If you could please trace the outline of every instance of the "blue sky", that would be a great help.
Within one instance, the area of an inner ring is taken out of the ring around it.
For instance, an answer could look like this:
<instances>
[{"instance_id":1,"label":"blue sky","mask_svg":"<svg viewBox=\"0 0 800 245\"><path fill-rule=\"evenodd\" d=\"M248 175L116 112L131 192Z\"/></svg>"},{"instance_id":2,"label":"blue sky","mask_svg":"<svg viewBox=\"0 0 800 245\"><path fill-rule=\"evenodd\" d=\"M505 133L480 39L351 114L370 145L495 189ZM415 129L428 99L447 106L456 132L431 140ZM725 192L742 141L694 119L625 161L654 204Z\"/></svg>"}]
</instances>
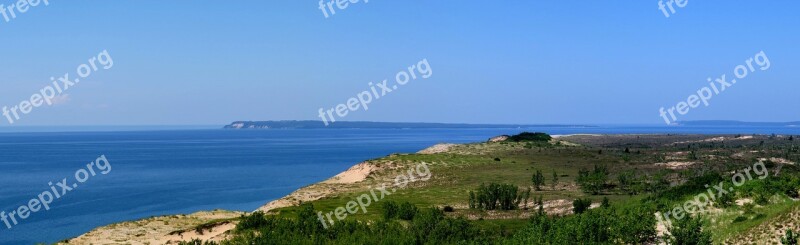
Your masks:
<instances>
[{"instance_id":1,"label":"blue sky","mask_svg":"<svg viewBox=\"0 0 800 245\"><path fill-rule=\"evenodd\" d=\"M113 69L98 71L67 92L68 98L58 105L37 108L12 125L0 119L0 126L49 125L139 125L224 124L236 120L317 119L318 108L330 108L369 88L367 84L385 79L426 57L435 73L428 79L413 82L370 105L370 111L352 111L344 120L487 123L663 123L658 108L671 107L707 84L706 77L732 76L733 68L763 50L772 62L769 70L754 72L711 100L710 106L693 109L680 120L726 119L752 121L800 121L799 107L800 23L799 1L691 1L667 19L658 8L658 1L398 1L376 0L356 3L326 19L318 7L318 1L293 0L289 1L78 1L50 0L50 5L34 7L7 23L0 19L0 106L15 106L50 83L50 76L61 76L106 49L114 59ZM16 1L0 0L6 6Z\"/></svg>"}]
</instances>

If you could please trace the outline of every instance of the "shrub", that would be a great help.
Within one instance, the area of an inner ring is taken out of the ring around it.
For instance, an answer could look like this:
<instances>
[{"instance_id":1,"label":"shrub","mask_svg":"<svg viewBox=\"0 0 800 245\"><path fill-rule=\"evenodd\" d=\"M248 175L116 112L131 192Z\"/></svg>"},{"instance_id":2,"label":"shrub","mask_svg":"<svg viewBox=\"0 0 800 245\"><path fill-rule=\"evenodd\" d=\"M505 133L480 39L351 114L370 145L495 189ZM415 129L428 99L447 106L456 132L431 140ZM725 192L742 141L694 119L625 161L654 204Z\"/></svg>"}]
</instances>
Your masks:
<instances>
[{"instance_id":1,"label":"shrub","mask_svg":"<svg viewBox=\"0 0 800 245\"><path fill-rule=\"evenodd\" d=\"M784 245L797 245L798 243L798 235L793 233L793 231L791 230L787 230L784 237L781 238L781 243Z\"/></svg>"},{"instance_id":2,"label":"shrub","mask_svg":"<svg viewBox=\"0 0 800 245\"><path fill-rule=\"evenodd\" d=\"M606 197L605 196L602 200L601 205L602 208L609 208L611 207L610 200Z\"/></svg>"},{"instance_id":3,"label":"shrub","mask_svg":"<svg viewBox=\"0 0 800 245\"><path fill-rule=\"evenodd\" d=\"M531 179L532 183L535 188L535 190L539 191L541 190L541 186L545 184L545 179L541 171L539 170L538 169L534 175L533 175Z\"/></svg>"},{"instance_id":4,"label":"shrub","mask_svg":"<svg viewBox=\"0 0 800 245\"><path fill-rule=\"evenodd\" d=\"M605 187L609 175L608 170L605 166L601 166L595 165L593 171L589 171L584 169L579 170L579 175L576 180L578 184L585 193L590 193L596 195L600 193Z\"/></svg>"},{"instance_id":5,"label":"shrub","mask_svg":"<svg viewBox=\"0 0 800 245\"><path fill-rule=\"evenodd\" d=\"M575 214L579 214L583 213L590 208L590 207L592 203L591 199L577 199L573 201L573 211Z\"/></svg>"},{"instance_id":6,"label":"shrub","mask_svg":"<svg viewBox=\"0 0 800 245\"><path fill-rule=\"evenodd\" d=\"M400 204L398 208L397 216L399 219L406 220L411 220L414 218L418 211L417 207L409 202L405 202L401 204Z\"/></svg>"},{"instance_id":7,"label":"shrub","mask_svg":"<svg viewBox=\"0 0 800 245\"><path fill-rule=\"evenodd\" d=\"M384 219L386 220L390 220L398 217L398 206L396 202L392 201L386 201L382 203L383 215Z\"/></svg>"},{"instance_id":8,"label":"shrub","mask_svg":"<svg viewBox=\"0 0 800 245\"><path fill-rule=\"evenodd\" d=\"M445 206L443 209L444 212L454 212L454 208L453 207L448 205L449 206Z\"/></svg>"},{"instance_id":9,"label":"shrub","mask_svg":"<svg viewBox=\"0 0 800 245\"><path fill-rule=\"evenodd\" d=\"M504 184L490 183L489 185L481 184L478 189L470 193L470 203L473 208L484 210L513 210L519 208L519 204L524 197L524 193L520 191L516 185Z\"/></svg>"},{"instance_id":10,"label":"shrub","mask_svg":"<svg viewBox=\"0 0 800 245\"><path fill-rule=\"evenodd\" d=\"M524 132L519 134L508 137L510 138L506 141L517 142L523 142L527 141L538 142L547 142L551 140L552 138L551 136L545 133L538 132L534 133L526 132Z\"/></svg>"},{"instance_id":11,"label":"shrub","mask_svg":"<svg viewBox=\"0 0 800 245\"><path fill-rule=\"evenodd\" d=\"M256 229L266 225L267 221L265 213L261 211L257 211L249 215L242 215L239 223L236 227L237 230L245 230Z\"/></svg>"},{"instance_id":12,"label":"shrub","mask_svg":"<svg viewBox=\"0 0 800 245\"><path fill-rule=\"evenodd\" d=\"M725 208L729 207L733 205L735 192L731 193L725 194L722 194L717 197L716 198L716 202L717 206L721 208Z\"/></svg>"},{"instance_id":13,"label":"shrub","mask_svg":"<svg viewBox=\"0 0 800 245\"><path fill-rule=\"evenodd\" d=\"M668 229L671 235L669 239L669 244L684 244L711 245L712 243L711 234L703 230L702 224L699 218L687 217L676 222Z\"/></svg>"},{"instance_id":14,"label":"shrub","mask_svg":"<svg viewBox=\"0 0 800 245\"><path fill-rule=\"evenodd\" d=\"M553 190L555 190L558 184L558 175L554 169L552 173L551 186Z\"/></svg>"},{"instance_id":15,"label":"shrub","mask_svg":"<svg viewBox=\"0 0 800 245\"><path fill-rule=\"evenodd\" d=\"M516 233L507 243L499 244L652 244L656 236L656 218L652 215L641 216L642 213L650 213L654 211L641 207L633 209L622 209L618 211L611 209L588 210L582 214L560 217L551 217L541 214L536 214L531 217L531 223L525 228Z\"/></svg>"},{"instance_id":16,"label":"shrub","mask_svg":"<svg viewBox=\"0 0 800 245\"><path fill-rule=\"evenodd\" d=\"M740 216L736 217L733 221L733 223L738 223L743 222L748 220L748 218L743 216Z\"/></svg>"}]
</instances>

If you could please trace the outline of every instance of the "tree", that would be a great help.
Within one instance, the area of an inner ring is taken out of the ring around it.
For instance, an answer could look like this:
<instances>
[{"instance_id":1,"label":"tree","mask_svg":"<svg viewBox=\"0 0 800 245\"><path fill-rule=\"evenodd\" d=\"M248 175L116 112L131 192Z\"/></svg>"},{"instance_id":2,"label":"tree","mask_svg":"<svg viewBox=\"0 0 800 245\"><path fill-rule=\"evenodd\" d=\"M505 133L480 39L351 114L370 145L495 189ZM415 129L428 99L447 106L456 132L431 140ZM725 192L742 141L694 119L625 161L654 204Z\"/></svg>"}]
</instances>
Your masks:
<instances>
[{"instance_id":1,"label":"tree","mask_svg":"<svg viewBox=\"0 0 800 245\"><path fill-rule=\"evenodd\" d=\"M531 191L530 187L528 187L522 196L523 209L526 210L528 209L528 204L527 206L530 197Z\"/></svg>"},{"instance_id":2,"label":"tree","mask_svg":"<svg viewBox=\"0 0 800 245\"><path fill-rule=\"evenodd\" d=\"M538 213L540 214L544 214L543 205L543 198L540 194L537 200L536 199L536 204L538 207Z\"/></svg>"},{"instance_id":3,"label":"tree","mask_svg":"<svg viewBox=\"0 0 800 245\"><path fill-rule=\"evenodd\" d=\"M398 204L393 201L386 201L382 203L383 212L383 216L385 220L390 220L397 217L398 213Z\"/></svg>"},{"instance_id":4,"label":"tree","mask_svg":"<svg viewBox=\"0 0 800 245\"><path fill-rule=\"evenodd\" d=\"M405 202L401 204L400 204L398 208L397 213L398 218L399 218L403 220L412 220L417 213L418 211L417 207L409 202Z\"/></svg>"},{"instance_id":5,"label":"tree","mask_svg":"<svg viewBox=\"0 0 800 245\"><path fill-rule=\"evenodd\" d=\"M797 234L793 234L793 231L791 230L787 230L785 236L781 238L781 243L784 245L798 245L798 236Z\"/></svg>"},{"instance_id":6,"label":"tree","mask_svg":"<svg viewBox=\"0 0 800 245\"><path fill-rule=\"evenodd\" d=\"M551 140L552 138L551 136L545 133L538 132L536 133L524 132L517 135L510 136L507 141L514 142L532 141L535 142L547 142Z\"/></svg>"},{"instance_id":7,"label":"tree","mask_svg":"<svg viewBox=\"0 0 800 245\"><path fill-rule=\"evenodd\" d=\"M669 228L669 232L671 235L669 238L669 244L680 245L712 245L711 233L703 230L702 221L698 218L694 218L687 216L686 218L678 220Z\"/></svg>"},{"instance_id":8,"label":"tree","mask_svg":"<svg viewBox=\"0 0 800 245\"><path fill-rule=\"evenodd\" d=\"M604 208L609 208L611 207L610 200L606 197L605 196L602 200L601 207Z\"/></svg>"},{"instance_id":9,"label":"tree","mask_svg":"<svg viewBox=\"0 0 800 245\"><path fill-rule=\"evenodd\" d=\"M618 183L619 181L619 186L622 191L630 195L634 195L636 194L633 190L632 186L635 178L634 173L631 171L627 171L620 173L617 177Z\"/></svg>"},{"instance_id":10,"label":"tree","mask_svg":"<svg viewBox=\"0 0 800 245\"><path fill-rule=\"evenodd\" d=\"M585 169L579 170L579 175L577 179L578 184L584 192L589 193L596 195L600 193L604 189L608 179L608 170L605 166L601 166L595 165L592 173Z\"/></svg>"},{"instance_id":11,"label":"tree","mask_svg":"<svg viewBox=\"0 0 800 245\"><path fill-rule=\"evenodd\" d=\"M523 201L524 194L517 186L509 184L504 184L490 183L489 185L481 184L478 189L474 191L471 198L473 203L473 208L484 210L513 210L519 208L519 203Z\"/></svg>"},{"instance_id":12,"label":"tree","mask_svg":"<svg viewBox=\"0 0 800 245\"><path fill-rule=\"evenodd\" d=\"M589 209L592 203L591 199L577 199L573 201L573 212L576 214L580 214L584 212Z\"/></svg>"},{"instance_id":13,"label":"tree","mask_svg":"<svg viewBox=\"0 0 800 245\"><path fill-rule=\"evenodd\" d=\"M553 170L552 175L552 189L555 190L558 184L558 176L555 170Z\"/></svg>"},{"instance_id":14,"label":"tree","mask_svg":"<svg viewBox=\"0 0 800 245\"><path fill-rule=\"evenodd\" d=\"M716 204L721 208L726 208L732 206L734 202L734 198L735 192L731 192L733 193L722 193L717 197L716 198Z\"/></svg>"},{"instance_id":15,"label":"tree","mask_svg":"<svg viewBox=\"0 0 800 245\"><path fill-rule=\"evenodd\" d=\"M541 186L545 184L545 179L541 171L539 170L537 170L535 174L532 177L532 182L534 186L536 191L541 191Z\"/></svg>"},{"instance_id":16,"label":"tree","mask_svg":"<svg viewBox=\"0 0 800 245\"><path fill-rule=\"evenodd\" d=\"M477 207L477 202L475 194L475 192L471 190L469 193L469 208L472 209L476 209Z\"/></svg>"}]
</instances>

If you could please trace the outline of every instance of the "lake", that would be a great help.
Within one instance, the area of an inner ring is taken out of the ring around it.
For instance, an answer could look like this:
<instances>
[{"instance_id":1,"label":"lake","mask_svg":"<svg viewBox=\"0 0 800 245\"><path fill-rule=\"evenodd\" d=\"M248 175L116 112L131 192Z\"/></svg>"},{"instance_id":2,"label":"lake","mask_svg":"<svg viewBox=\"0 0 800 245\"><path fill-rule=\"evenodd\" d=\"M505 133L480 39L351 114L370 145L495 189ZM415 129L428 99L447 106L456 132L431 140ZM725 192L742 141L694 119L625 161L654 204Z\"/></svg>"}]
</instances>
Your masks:
<instances>
[{"instance_id":1,"label":"lake","mask_svg":"<svg viewBox=\"0 0 800 245\"><path fill-rule=\"evenodd\" d=\"M186 214L203 210L220 209L250 211L304 186L324 180L362 161L385 156L392 153L408 153L415 152L437 143L461 143L483 141L500 134L514 134L524 131L541 131L556 135L581 133L604 134L652 133L693 134L800 134L800 127L674 127L652 126L602 126L589 128L556 127L501 129L338 129L270 130L178 129L137 131L107 129L93 132L7 132L0 133L0 210L9 213L50 188L50 181L55 187L64 177L74 184L74 173L103 154L107 157L112 170L104 175L99 173L52 202L48 211L39 210L9 229L0 221L0 244L31 244L39 242L51 243L77 236L99 226L161 215Z\"/></svg>"}]
</instances>

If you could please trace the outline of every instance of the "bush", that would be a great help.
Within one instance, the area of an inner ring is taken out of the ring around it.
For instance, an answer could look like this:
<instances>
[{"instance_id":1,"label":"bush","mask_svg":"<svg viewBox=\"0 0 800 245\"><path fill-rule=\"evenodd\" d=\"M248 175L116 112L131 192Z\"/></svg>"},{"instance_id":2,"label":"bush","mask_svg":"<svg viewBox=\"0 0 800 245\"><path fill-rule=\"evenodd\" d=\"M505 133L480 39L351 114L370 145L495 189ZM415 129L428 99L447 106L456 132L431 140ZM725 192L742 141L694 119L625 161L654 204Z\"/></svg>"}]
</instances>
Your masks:
<instances>
[{"instance_id":1,"label":"bush","mask_svg":"<svg viewBox=\"0 0 800 245\"><path fill-rule=\"evenodd\" d=\"M575 214L579 214L584 213L587 209L588 211L592 203L591 199L575 199L573 203L573 211Z\"/></svg>"},{"instance_id":2,"label":"bush","mask_svg":"<svg viewBox=\"0 0 800 245\"><path fill-rule=\"evenodd\" d=\"M454 212L454 208L448 205L449 206L445 206L443 209L444 212Z\"/></svg>"},{"instance_id":3,"label":"bush","mask_svg":"<svg viewBox=\"0 0 800 245\"><path fill-rule=\"evenodd\" d=\"M265 213L261 211L257 211L249 215L242 215L239 223L236 227L237 230L246 230L255 229L266 225L267 221Z\"/></svg>"},{"instance_id":4,"label":"bush","mask_svg":"<svg viewBox=\"0 0 800 245\"><path fill-rule=\"evenodd\" d=\"M669 244L685 244L708 245L712 244L711 234L703 230L702 224L699 218L687 217L676 222L668 229L671 235L669 239Z\"/></svg>"},{"instance_id":5,"label":"bush","mask_svg":"<svg viewBox=\"0 0 800 245\"><path fill-rule=\"evenodd\" d=\"M602 200L601 205L602 208L609 208L611 207L610 200L606 197L605 196Z\"/></svg>"},{"instance_id":6,"label":"bush","mask_svg":"<svg viewBox=\"0 0 800 245\"><path fill-rule=\"evenodd\" d=\"M719 195L716 199L716 203L718 207L723 208L731 207L733 205L735 192L731 192L733 193L723 194Z\"/></svg>"},{"instance_id":7,"label":"bush","mask_svg":"<svg viewBox=\"0 0 800 245\"><path fill-rule=\"evenodd\" d=\"M545 179L542 172L539 170L538 169L534 175L533 175L531 179L532 183L535 188L536 191L540 191L541 190L541 186L545 184Z\"/></svg>"},{"instance_id":8,"label":"bush","mask_svg":"<svg viewBox=\"0 0 800 245\"><path fill-rule=\"evenodd\" d=\"M781 238L781 243L784 245L797 245L798 243L798 235L793 233L793 231L791 230L787 230L784 237Z\"/></svg>"},{"instance_id":9,"label":"bush","mask_svg":"<svg viewBox=\"0 0 800 245\"><path fill-rule=\"evenodd\" d=\"M418 211L417 207L409 202L405 202L401 204L400 204L398 208L398 211L397 216L399 219L406 220L411 220L414 218Z\"/></svg>"},{"instance_id":10,"label":"bush","mask_svg":"<svg viewBox=\"0 0 800 245\"><path fill-rule=\"evenodd\" d=\"M599 194L605 187L609 175L608 170L605 166L601 166L595 165L593 171L591 172L585 169L579 170L579 175L576 180L578 184L585 193L589 193L595 195Z\"/></svg>"},{"instance_id":11,"label":"bush","mask_svg":"<svg viewBox=\"0 0 800 245\"><path fill-rule=\"evenodd\" d=\"M469 203L472 208L484 210L513 210L519 208L519 204L524 197L524 193L520 191L516 185L504 184L490 183L489 185L481 184L478 189L473 192L470 192L470 199Z\"/></svg>"},{"instance_id":12,"label":"bush","mask_svg":"<svg viewBox=\"0 0 800 245\"><path fill-rule=\"evenodd\" d=\"M735 218L732 223L738 223L743 222L748 220L748 218L743 216L739 216Z\"/></svg>"},{"instance_id":13,"label":"bush","mask_svg":"<svg viewBox=\"0 0 800 245\"><path fill-rule=\"evenodd\" d=\"M517 142L524 142L528 141L537 142L547 142L551 140L552 138L551 136L545 133L538 132L534 133L526 132L524 132L519 134L508 137L510 138L506 141Z\"/></svg>"},{"instance_id":14,"label":"bush","mask_svg":"<svg viewBox=\"0 0 800 245\"><path fill-rule=\"evenodd\" d=\"M218 243L212 241L208 241L204 242L202 240L198 239L193 239L193 240L186 242L187 241L182 241L177 244L180 245L217 245Z\"/></svg>"},{"instance_id":15,"label":"bush","mask_svg":"<svg viewBox=\"0 0 800 245\"><path fill-rule=\"evenodd\" d=\"M396 218L398 215L398 206L396 202L392 201L386 201L382 203L383 214L383 218L386 220L390 220Z\"/></svg>"},{"instance_id":16,"label":"bush","mask_svg":"<svg viewBox=\"0 0 800 245\"><path fill-rule=\"evenodd\" d=\"M545 215L534 215L531 219L531 223L525 228L516 233L506 244L650 244L654 242L656 235L655 225L657 219L652 215L641 216L642 213L650 213L654 211L641 207L633 209L622 209L618 211L611 209L602 209L588 210L582 214L560 217L549 217Z\"/></svg>"},{"instance_id":17,"label":"bush","mask_svg":"<svg viewBox=\"0 0 800 245\"><path fill-rule=\"evenodd\" d=\"M472 222L461 218L455 219L446 217L442 211L436 208L429 208L421 210L417 213L411 222L388 222L381 220L369 222L363 222L351 220L341 220L325 229L320 228L320 222L312 206L308 205L303 207L296 218L267 215L260 227L254 227L250 230L234 232L224 244L327 244L338 245L361 244L461 244L465 241L469 241L475 244L486 244L502 240L502 236L494 233L489 233L475 227ZM195 240L184 244L190 245L209 245L213 243ZM250 218L262 222L260 218L252 218L263 214L258 214ZM307 229L313 225L308 222L313 222L315 229ZM397 206L404 207L404 203Z\"/></svg>"}]
</instances>

